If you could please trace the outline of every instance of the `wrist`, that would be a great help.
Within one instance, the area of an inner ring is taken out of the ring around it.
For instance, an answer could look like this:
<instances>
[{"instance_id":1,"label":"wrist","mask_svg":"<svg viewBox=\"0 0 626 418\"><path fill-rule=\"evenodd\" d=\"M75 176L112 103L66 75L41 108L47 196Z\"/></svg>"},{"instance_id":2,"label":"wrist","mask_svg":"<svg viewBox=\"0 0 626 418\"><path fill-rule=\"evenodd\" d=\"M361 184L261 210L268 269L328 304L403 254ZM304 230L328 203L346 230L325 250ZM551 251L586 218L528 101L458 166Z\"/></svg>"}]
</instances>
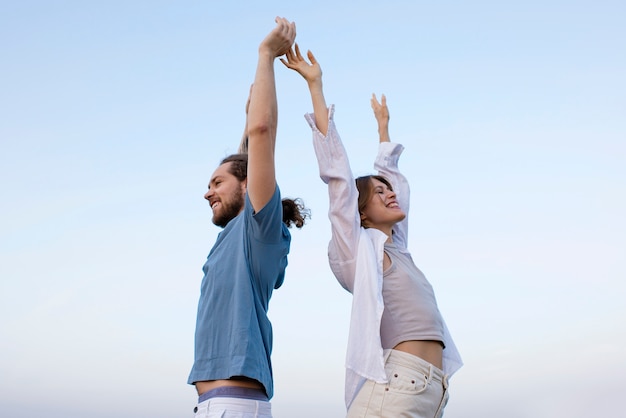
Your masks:
<instances>
[{"instance_id":1,"label":"wrist","mask_svg":"<svg viewBox=\"0 0 626 418\"><path fill-rule=\"evenodd\" d=\"M309 90L312 96L319 95L323 95L323 87L321 79L317 79L319 80L313 80L309 81L307 80Z\"/></svg>"},{"instance_id":2,"label":"wrist","mask_svg":"<svg viewBox=\"0 0 626 418\"><path fill-rule=\"evenodd\" d=\"M258 51L259 59L266 59L273 60L276 58L276 54L274 52L270 47L263 44L262 43L259 47Z\"/></svg>"},{"instance_id":3,"label":"wrist","mask_svg":"<svg viewBox=\"0 0 626 418\"><path fill-rule=\"evenodd\" d=\"M315 89L319 89L321 90L323 86L322 79L321 77L316 77L314 78L309 80L309 79L306 80L309 87L309 89L313 90Z\"/></svg>"}]
</instances>

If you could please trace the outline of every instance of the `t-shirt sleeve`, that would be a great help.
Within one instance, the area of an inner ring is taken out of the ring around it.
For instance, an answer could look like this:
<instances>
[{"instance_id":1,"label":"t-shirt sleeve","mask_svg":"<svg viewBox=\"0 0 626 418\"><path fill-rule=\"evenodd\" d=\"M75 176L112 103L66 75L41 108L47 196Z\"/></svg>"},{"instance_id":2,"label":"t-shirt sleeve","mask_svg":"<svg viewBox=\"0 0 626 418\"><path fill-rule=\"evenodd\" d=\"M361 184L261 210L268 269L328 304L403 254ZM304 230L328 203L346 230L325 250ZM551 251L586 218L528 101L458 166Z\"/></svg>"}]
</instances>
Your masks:
<instances>
[{"instance_id":1,"label":"t-shirt sleeve","mask_svg":"<svg viewBox=\"0 0 626 418\"><path fill-rule=\"evenodd\" d=\"M283 240L283 214L281 196L280 191L277 185L273 195L266 205L259 211L255 213L251 203L246 193L245 208L248 225L253 238L262 243L272 244L277 243Z\"/></svg>"},{"instance_id":2,"label":"t-shirt sleeve","mask_svg":"<svg viewBox=\"0 0 626 418\"><path fill-rule=\"evenodd\" d=\"M268 300L271 293L271 289L280 287L284 279L284 274L287 263L291 236L282 219L283 213L280 191L277 185L271 200L259 211L254 213L251 203L246 194L245 214L246 218L247 238L246 250L249 257L248 264L255 282L258 284L258 288L263 294L263 300Z\"/></svg>"}]
</instances>

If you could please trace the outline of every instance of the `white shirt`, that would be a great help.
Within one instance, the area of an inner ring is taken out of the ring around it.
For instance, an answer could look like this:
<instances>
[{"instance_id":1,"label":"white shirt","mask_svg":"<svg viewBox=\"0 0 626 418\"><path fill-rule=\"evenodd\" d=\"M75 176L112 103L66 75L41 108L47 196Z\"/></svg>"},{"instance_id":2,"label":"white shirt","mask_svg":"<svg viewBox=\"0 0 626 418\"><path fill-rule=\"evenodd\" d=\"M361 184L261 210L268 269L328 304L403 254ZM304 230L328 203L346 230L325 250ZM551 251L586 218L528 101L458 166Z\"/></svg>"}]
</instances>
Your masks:
<instances>
[{"instance_id":1,"label":"white shirt","mask_svg":"<svg viewBox=\"0 0 626 418\"><path fill-rule=\"evenodd\" d=\"M388 237L381 230L361 228L358 207L358 192L346 153L334 123L334 105L330 105L328 114L329 122L327 136L323 135L317 128L313 114L306 114L305 118L312 129L314 150L317 156L321 179L329 186L329 215L332 233L328 254L330 267L340 284L353 295L346 363L345 403L348 408L366 379L382 383L387 383L380 333L380 324L384 306L382 293L384 244ZM394 189L398 203L407 216L393 227L393 241L399 250L408 253L407 244L408 218L410 191L407 180L398 170L398 160L404 148L401 144L384 142L380 146L374 165L379 174L389 180ZM452 375L462 366L461 358L444 321L444 335L443 368L445 374Z\"/></svg>"}]
</instances>

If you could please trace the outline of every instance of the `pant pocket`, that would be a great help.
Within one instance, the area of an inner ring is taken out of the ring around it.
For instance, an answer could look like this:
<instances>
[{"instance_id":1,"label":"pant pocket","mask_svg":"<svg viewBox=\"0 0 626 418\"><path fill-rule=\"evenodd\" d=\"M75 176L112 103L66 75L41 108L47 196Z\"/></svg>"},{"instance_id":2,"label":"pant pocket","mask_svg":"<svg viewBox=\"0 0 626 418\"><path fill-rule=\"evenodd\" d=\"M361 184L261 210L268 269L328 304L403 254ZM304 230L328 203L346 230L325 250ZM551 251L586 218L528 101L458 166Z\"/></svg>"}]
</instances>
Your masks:
<instances>
[{"instance_id":1,"label":"pant pocket","mask_svg":"<svg viewBox=\"0 0 626 418\"><path fill-rule=\"evenodd\" d=\"M417 371L405 367L393 365L388 365L387 370L388 386L389 390L398 393L402 393L414 395L424 392L428 387L429 382L427 376Z\"/></svg>"}]
</instances>

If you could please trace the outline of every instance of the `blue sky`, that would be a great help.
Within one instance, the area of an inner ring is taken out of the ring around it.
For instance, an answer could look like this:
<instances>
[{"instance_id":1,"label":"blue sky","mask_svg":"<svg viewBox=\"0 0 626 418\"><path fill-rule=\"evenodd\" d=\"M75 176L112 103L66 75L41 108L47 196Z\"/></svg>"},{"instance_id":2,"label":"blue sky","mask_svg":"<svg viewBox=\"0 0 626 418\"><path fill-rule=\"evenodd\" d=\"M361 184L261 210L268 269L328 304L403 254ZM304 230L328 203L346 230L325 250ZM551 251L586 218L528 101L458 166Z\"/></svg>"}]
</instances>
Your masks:
<instances>
[{"instance_id":1,"label":"blue sky","mask_svg":"<svg viewBox=\"0 0 626 418\"><path fill-rule=\"evenodd\" d=\"M604 416L621 410L619 389L626 385L625 330L626 176L626 31L622 22L626 7L618 1L439 2L403 1L344 3L323 1L305 4L283 1L215 3L205 1L5 2L0 5L0 144L0 334L0 415L17 418L46 413L46 417L191 417L196 395L186 380L193 358L193 331L203 263L219 230L210 223L210 208L202 198L208 178L221 158L235 150L243 128L245 101L253 78L258 44L280 15L296 21L300 47L314 51L323 68L327 101L336 104L336 121L357 175L371 172L378 137L368 98L385 92L391 111L391 138L406 145L400 165L412 183L410 250L433 285L441 308L466 364L454 377L446 418L523 418ZM334 280L325 260L329 232L326 190L319 179L304 113L312 110L304 81L277 61L276 72L279 109L277 176L284 196L302 197L314 216L303 230L295 231L285 285L274 294L269 312L274 325L275 418L343 417L343 366L351 297Z\"/></svg>"}]
</instances>

